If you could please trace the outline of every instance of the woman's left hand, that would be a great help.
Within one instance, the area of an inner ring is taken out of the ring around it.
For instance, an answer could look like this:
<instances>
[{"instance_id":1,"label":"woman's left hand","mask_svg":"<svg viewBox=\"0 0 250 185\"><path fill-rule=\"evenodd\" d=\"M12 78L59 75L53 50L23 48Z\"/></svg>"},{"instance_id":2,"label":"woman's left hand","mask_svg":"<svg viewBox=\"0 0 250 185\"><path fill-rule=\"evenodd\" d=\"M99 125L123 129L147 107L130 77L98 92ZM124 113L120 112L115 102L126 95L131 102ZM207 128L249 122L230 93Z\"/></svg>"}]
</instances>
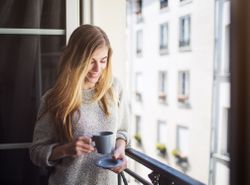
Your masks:
<instances>
[{"instance_id":1,"label":"woman's left hand","mask_svg":"<svg viewBox=\"0 0 250 185\"><path fill-rule=\"evenodd\" d=\"M122 160L122 162L120 166L110 169L114 172L117 173L123 172L122 171L127 168L127 159L126 159L124 147L119 147L115 149L113 153L113 159L118 160L116 159Z\"/></svg>"}]
</instances>

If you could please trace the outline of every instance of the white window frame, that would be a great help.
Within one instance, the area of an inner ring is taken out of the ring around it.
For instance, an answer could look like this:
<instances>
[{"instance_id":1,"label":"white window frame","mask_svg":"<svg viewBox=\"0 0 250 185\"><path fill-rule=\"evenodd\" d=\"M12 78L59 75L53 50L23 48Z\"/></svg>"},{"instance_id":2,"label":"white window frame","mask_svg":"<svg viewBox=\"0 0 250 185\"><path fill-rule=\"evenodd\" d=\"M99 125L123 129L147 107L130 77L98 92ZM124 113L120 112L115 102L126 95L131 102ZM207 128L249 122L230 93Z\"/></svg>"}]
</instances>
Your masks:
<instances>
[{"instance_id":1,"label":"white window frame","mask_svg":"<svg viewBox=\"0 0 250 185\"><path fill-rule=\"evenodd\" d=\"M141 134L141 119L142 119L140 115L135 115L135 133L137 134Z\"/></svg>"},{"instance_id":2,"label":"white window frame","mask_svg":"<svg viewBox=\"0 0 250 185\"><path fill-rule=\"evenodd\" d=\"M136 101L141 102L142 100L142 88L143 84L142 83L143 77L141 72L136 72L135 77L135 93Z\"/></svg>"},{"instance_id":3,"label":"white window frame","mask_svg":"<svg viewBox=\"0 0 250 185\"><path fill-rule=\"evenodd\" d=\"M80 15L79 12L79 1L77 0L66 0L66 11L66 29L55 29L51 28L47 29L33 28L19 28L21 27L10 28L4 27L6 28L0 28L0 34L4 34L11 35L11 34L23 36L28 35L46 35L61 36L65 35L66 37L66 42L67 42L71 34L75 28L79 26ZM3 143L5 144L0 144L0 149L21 149L28 148L30 147L30 143ZM40 90L39 93L39 97L43 96L42 95ZM41 84L37 85L41 88Z\"/></svg>"},{"instance_id":4,"label":"white window frame","mask_svg":"<svg viewBox=\"0 0 250 185\"><path fill-rule=\"evenodd\" d=\"M191 15L186 15L179 18L179 48L182 50L180 51L185 50L190 50L191 48Z\"/></svg>"},{"instance_id":5,"label":"white window frame","mask_svg":"<svg viewBox=\"0 0 250 185\"><path fill-rule=\"evenodd\" d=\"M185 104L189 103L190 95L190 72L188 71L179 71L178 74L178 101L179 103L183 103Z\"/></svg>"},{"instance_id":6,"label":"white window frame","mask_svg":"<svg viewBox=\"0 0 250 185\"><path fill-rule=\"evenodd\" d=\"M169 45L169 27L167 22L160 24L159 33L159 47L160 53L161 55L166 54L168 53Z\"/></svg>"},{"instance_id":7,"label":"white window frame","mask_svg":"<svg viewBox=\"0 0 250 185\"><path fill-rule=\"evenodd\" d=\"M189 151L190 149L189 144L190 146L189 138L190 140L190 135L188 127L183 126L181 125L177 125L176 136L177 136L176 141L176 148L180 151L183 156L188 156L190 152ZM185 134L187 135L182 135L182 133L185 133L183 132L187 132Z\"/></svg>"},{"instance_id":8,"label":"white window frame","mask_svg":"<svg viewBox=\"0 0 250 185\"><path fill-rule=\"evenodd\" d=\"M142 56L143 48L143 30L137 30L136 33L136 52L137 56Z\"/></svg>"},{"instance_id":9,"label":"white window frame","mask_svg":"<svg viewBox=\"0 0 250 185\"><path fill-rule=\"evenodd\" d=\"M158 97L159 103L167 103L167 78L168 76L167 71L159 71L158 74Z\"/></svg>"},{"instance_id":10,"label":"white window frame","mask_svg":"<svg viewBox=\"0 0 250 185\"><path fill-rule=\"evenodd\" d=\"M221 117L222 115L221 123L219 127L219 133L218 138L219 136L218 142L219 140L218 145L218 149L217 149L219 154L227 156L229 156L228 139L229 139L228 136L228 124L229 108L225 107L223 107L221 113L222 113Z\"/></svg>"},{"instance_id":11,"label":"white window frame","mask_svg":"<svg viewBox=\"0 0 250 185\"><path fill-rule=\"evenodd\" d=\"M167 146L167 125L166 121L160 120L158 120L157 123L157 143L161 144L165 144L163 145Z\"/></svg>"}]
</instances>

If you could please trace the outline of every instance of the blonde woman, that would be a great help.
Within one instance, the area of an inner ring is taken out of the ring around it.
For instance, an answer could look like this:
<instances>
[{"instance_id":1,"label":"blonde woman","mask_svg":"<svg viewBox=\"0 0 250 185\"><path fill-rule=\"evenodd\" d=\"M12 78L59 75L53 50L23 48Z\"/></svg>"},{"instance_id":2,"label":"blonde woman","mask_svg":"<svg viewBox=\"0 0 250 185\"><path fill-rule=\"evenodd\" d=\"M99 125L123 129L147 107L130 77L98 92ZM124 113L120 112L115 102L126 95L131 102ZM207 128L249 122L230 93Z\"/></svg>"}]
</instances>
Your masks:
<instances>
[{"instance_id":1,"label":"blonde woman","mask_svg":"<svg viewBox=\"0 0 250 185\"><path fill-rule=\"evenodd\" d=\"M60 60L60 65L57 78L54 85L42 98L37 120L34 131L33 142L30 148L30 157L34 164L41 166L53 167L49 180L49 185L113 185L117 184L117 177L115 173L119 173L125 169L127 165L127 161L125 157L125 148L128 142L128 135L127 130L128 124L127 120L128 116L121 87L116 79L112 77L111 59L112 51L108 37L103 30L96 26L90 25L81 25L72 34ZM99 156L91 144L91 136L95 133L101 131L111 131L116 133L115 148L113 154L113 158L122 160L121 165L110 170L101 169L95 165L95 161Z\"/></svg>"}]
</instances>

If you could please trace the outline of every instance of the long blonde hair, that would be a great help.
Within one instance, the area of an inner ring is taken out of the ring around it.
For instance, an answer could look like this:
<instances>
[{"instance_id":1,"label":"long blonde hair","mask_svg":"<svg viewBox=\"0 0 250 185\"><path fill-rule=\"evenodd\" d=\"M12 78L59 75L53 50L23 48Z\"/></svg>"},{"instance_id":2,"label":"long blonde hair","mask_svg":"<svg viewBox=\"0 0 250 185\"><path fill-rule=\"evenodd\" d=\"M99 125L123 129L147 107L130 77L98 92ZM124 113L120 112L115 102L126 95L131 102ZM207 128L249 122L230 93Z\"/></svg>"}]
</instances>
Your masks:
<instances>
[{"instance_id":1,"label":"long blonde hair","mask_svg":"<svg viewBox=\"0 0 250 185\"><path fill-rule=\"evenodd\" d=\"M51 114L57 130L60 140L65 140L69 141L72 140L73 136L72 130L73 114L77 112L79 113L79 108L83 100L82 97L82 91L85 77L86 77L88 68L92 54L99 47L105 45L108 49L107 65L102 74L95 87L95 94L92 100L99 102L106 116L110 115L109 114L108 106L109 104L108 100L115 100L115 96L112 87L112 72L111 59L112 51L108 37L103 30L96 26L86 24L80 26L73 32L65 49L60 59L60 65L56 81L53 87L49 92L45 99L46 107L45 111Z\"/></svg>"}]
</instances>

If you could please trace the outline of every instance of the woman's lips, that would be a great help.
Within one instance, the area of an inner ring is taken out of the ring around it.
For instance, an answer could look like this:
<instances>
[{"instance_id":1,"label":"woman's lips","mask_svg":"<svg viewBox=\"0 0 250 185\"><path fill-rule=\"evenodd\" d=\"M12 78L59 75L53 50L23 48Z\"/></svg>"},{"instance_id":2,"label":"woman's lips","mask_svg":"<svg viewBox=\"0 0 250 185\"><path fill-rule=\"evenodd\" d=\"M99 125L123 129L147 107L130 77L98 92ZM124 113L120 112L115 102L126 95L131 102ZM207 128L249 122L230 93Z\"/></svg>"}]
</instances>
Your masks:
<instances>
[{"instance_id":1,"label":"woman's lips","mask_svg":"<svg viewBox=\"0 0 250 185\"><path fill-rule=\"evenodd\" d=\"M94 74L96 73L89 73L89 75L88 76L92 78L96 78L99 77L99 73Z\"/></svg>"}]
</instances>

